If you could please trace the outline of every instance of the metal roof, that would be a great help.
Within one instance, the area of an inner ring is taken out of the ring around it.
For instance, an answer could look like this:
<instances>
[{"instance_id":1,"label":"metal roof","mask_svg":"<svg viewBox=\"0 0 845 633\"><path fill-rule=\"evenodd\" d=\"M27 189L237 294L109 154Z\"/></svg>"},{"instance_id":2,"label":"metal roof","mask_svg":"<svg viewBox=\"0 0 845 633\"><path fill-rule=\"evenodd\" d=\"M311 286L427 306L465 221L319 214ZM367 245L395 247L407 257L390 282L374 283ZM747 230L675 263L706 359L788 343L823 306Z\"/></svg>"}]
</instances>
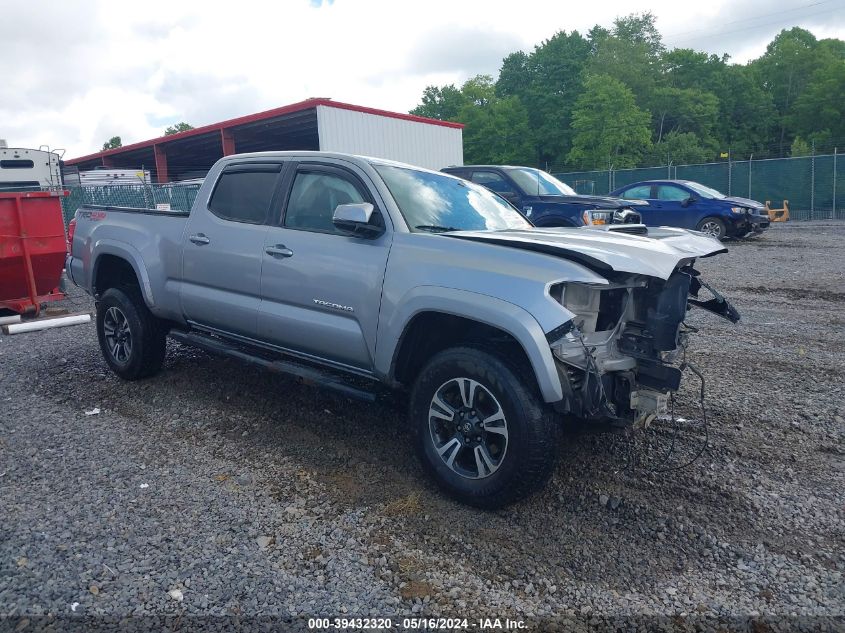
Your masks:
<instances>
[{"instance_id":1,"label":"metal roof","mask_svg":"<svg viewBox=\"0 0 845 633\"><path fill-rule=\"evenodd\" d=\"M222 121L190 130L66 160L65 165L80 165L112 157L133 158L132 154L147 157L155 146L178 146L183 161L190 165L192 155L198 157L212 147L219 147L221 133L224 129L238 133L238 151L251 151L251 136L256 140L258 135L277 134L283 133L289 141L299 131L308 134L316 133L316 107L322 106L458 129L463 129L463 124L354 105L325 98L314 98L262 112Z\"/></svg>"}]
</instances>

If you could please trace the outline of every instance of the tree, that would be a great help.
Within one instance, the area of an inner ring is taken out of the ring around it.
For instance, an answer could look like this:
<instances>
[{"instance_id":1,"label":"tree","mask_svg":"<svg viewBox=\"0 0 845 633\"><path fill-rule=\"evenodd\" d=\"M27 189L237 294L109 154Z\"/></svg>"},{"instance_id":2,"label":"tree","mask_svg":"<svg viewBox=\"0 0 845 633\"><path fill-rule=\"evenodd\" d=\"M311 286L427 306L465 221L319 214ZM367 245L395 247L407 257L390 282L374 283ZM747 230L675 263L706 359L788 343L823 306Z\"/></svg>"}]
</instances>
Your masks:
<instances>
[{"instance_id":1,"label":"tree","mask_svg":"<svg viewBox=\"0 0 845 633\"><path fill-rule=\"evenodd\" d=\"M715 55L695 51L691 49L675 49L664 52L661 57L662 68L667 84L676 88L693 88L707 90L718 95L724 84L724 76L727 69L728 56L719 57Z\"/></svg>"},{"instance_id":2,"label":"tree","mask_svg":"<svg viewBox=\"0 0 845 633\"><path fill-rule=\"evenodd\" d=\"M426 87L423 93L422 103L409 112L415 115L463 123L464 160L468 163L511 163L533 165L535 161L531 130L525 108L519 98L512 96L497 96L493 78L487 75L480 75L467 80L460 89L452 85Z\"/></svg>"},{"instance_id":3,"label":"tree","mask_svg":"<svg viewBox=\"0 0 845 633\"><path fill-rule=\"evenodd\" d=\"M190 130L194 129L195 127L185 122L180 122L166 128L164 132L165 135L171 135Z\"/></svg>"},{"instance_id":4,"label":"tree","mask_svg":"<svg viewBox=\"0 0 845 633\"><path fill-rule=\"evenodd\" d=\"M481 75L468 80L460 89L464 99L464 104L459 113L458 120L466 125L463 133L465 163L519 164L528 165L535 163L527 112L517 97L496 97L493 81L490 76Z\"/></svg>"},{"instance_id":5,"label":"tree","mask_svg":"<svg viewBox=\"0 0 845 633\"><path fill-rule=\"evenodd\" d=\"M790 126L793 104L803 92L814 71L817 59L816 52L818 43L814 35L803 28L795 27L788 30L782 30L767 47L766 53L760 58L752 62L752 66L757 72L757 78L771 97L777 112L779 127L779 150L782 156L788 137L792 131Z\"/></svg>"},{"instance_id":6,"label":"tree","mask_svg":"<svg viewBox=\"0 0 845 633\"><path fill-rule=\"evenodd\" d=\"M604 168L612 164L617 168L634 167L646 151L651 147L650 114L637 106L633 92L621 82L607 75L589 76L585 83L585 90L578 98L572 115L574 136L572 148L568 156L570 162L582 168Z\"/></svg>"},{"instance_id":7,"label":"tree","mask_svg":"<svg viewBox=\"0 0 845 633\"><path fill-rule=\"evenodd\" d=\"M638 44L643 44L651 57L656 59L664 52L665 48L662 42L662 38L656 27L656 17L650 11L640 14L635 13L624 17L618 17L614 22L613 36L625 41Z\"/></svg>"},{"instance_id":8,"label":"tree","mask_svg":"<svg viewBox=\"0 0 845 633\"><path fill-rule=\"evenodd\" d=\"M762 158L787 154L796 136L801 135L796 147L811 143L828 148L845 141L845 41L834 39L817 40L813 34L801 28L784 29L771 41L764 55L748 64L731 64L727 55L716 55L689 49L666 50L651 12L617 18L610 29L597 24L585 34L561 31L528 52L517 51L504 57L498 79L476 77L462 85L428 86L413 114L466 123L467 160L510 155L510 161L543 166L571 161L605 167L613 155L620 166L635 160L664 164L667 151L674 162L703 160L730 146L732 154ZM590 94L605 100L592 118L608 128L591 131L575 126L576 112L583 121L589 119L586 80L591 79ZM621 127L637 131L612 147L609 132ZM650 140L642 142L641 115L649 116ZM609 114L616 107L634 122L621 124ZM514 141L510 150L500 143L505 137ZM603 77L604 87L597 85L595 77ZM630 95L634 97L634 109L628 108Z\"/></svg>"},{"instance_id":9,"label":"tree","mask_svg":"<svg viewBox=\"0 0 845 633\"><path fill-rule=\"evenodd\" d=\"M787 118L788 126L803 137L822 143L836 142L845 139L845 58L842 47L828 45L828 40L820 42L815 69L812 73L803 92L795 98L792 109Z\"/></svg>"},{"instance_id":10,"label":"tree","mask_svg":"<svg viewBox=\"0 0 845 633\"><path fill-rule=\"evenodd\" d=\"M571 147L571 114L578 95L583 91L582 78L584 69L590 54L590 43L576 31L570 33L559 32L539 45L529 54L518 52L505 58L496 87L496 94L503 97L517 97L525 107L528 115L535 154L534 160L541 164L562 162Z\"/></svg>"},{"instance_id":11,"label":"tree","mask_svg":"<svg viewBox=\"0 0 845 633\"><path fill-rule=\"evenodd\" d=\"M777 135L777 115L771 96L756 79L754 74L747 66L733 65L726 65L719 86L715 88L719 103L719 112L714 131L720 147L731 147L735 155L754 155L760 158L777 154L777 148L772 146L772 140Z\"/></svg>"},{"instance_id":12,"label":"tree","mask_svg":"<svg viewBox=\"0 0 845 633\"><path fill-rule=\"evenodd\" d=\"M800 136L796 136L791 145L790 156L795 157L807 156L811 154L811 146Z\"/></svg>"},{"instance_id":13,"label":"tree","mask_svg":"<svg viewBox=\"0 0 845 633\"><path fill-rule=\"evenodd\" d=\"M706 162L714 153L711 147L706 147L701 144L697 135L691 132L682 132L672 131L665 135L661 142L655 143L645 156L645 163L652 165L660 165L669 163L676 164L692 164Z\"/></svg>"},{"instance_id":14,"label":"tree","mask_svg":"<svg viewBox=\"0 0 845 633\"><path fill-rule=\"evenodd\" d=\"M714 94L698 89L690 88L657 87L649 99L651 110L654 116L655 134L655 142L660 144L664 135L673 132L692 132L704 142L712 141L712 131L717 121L719 101Z\"/></svg>"},{"instance_id":15,"label":"tree","mask_svg":"<svg viewBox=\"0 0 845 633\"><path fill-rule=\"evenodd\" d=\"M648 98L661 79L661 56L665 49L660 34L655 25L655 16L649 12L641 14L633 14L615 19L613 28L609 31L595 26L590 32L590 36L593 52L587 68L588 73L594 75L608 75L627 85L633 92L639 106L643 108L649 108Z\"/></svg>"},{"instance_id":16,"label":"tree","mask_svg":"<svg viewBox=\"0 0 845 633\"><path fill-rule=\"evenodd\" d=\"M117 148L122 147L122 142L120 136L115 136L103 144L103 150L109 150Z\"/></svg>"},{"instance_id":17,"label":"tree","mask_svg":"<svg viewBox=\"0 0 845 633\"><path fill-rule=\"evenodd\" d=\"M443 87L427 86L424 90L421 104L409 112L414 115L448 121L458 121L458 115L466 100L462 92L452 84Z\"/></svg>"}]
</instances>

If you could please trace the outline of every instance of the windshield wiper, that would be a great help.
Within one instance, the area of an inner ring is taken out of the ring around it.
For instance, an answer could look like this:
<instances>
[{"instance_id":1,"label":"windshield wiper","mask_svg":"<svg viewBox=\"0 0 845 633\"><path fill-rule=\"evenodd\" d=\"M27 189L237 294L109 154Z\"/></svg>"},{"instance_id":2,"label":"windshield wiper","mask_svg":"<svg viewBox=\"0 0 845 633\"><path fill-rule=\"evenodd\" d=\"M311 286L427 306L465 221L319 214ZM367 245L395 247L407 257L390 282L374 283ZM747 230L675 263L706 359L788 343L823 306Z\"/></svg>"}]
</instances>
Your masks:
<instances>
[{"instance_id":1,"label":"windshield wiper","mask_svg":"<svg viewBox=\"0 0 845 633\"><path fill-rule=\"evenodd\" d=\"M437 225L416 225L415 229L423 230L435 233L457 231L462 230L454 227L443 226Z\"/></svg>"}]
</instances>

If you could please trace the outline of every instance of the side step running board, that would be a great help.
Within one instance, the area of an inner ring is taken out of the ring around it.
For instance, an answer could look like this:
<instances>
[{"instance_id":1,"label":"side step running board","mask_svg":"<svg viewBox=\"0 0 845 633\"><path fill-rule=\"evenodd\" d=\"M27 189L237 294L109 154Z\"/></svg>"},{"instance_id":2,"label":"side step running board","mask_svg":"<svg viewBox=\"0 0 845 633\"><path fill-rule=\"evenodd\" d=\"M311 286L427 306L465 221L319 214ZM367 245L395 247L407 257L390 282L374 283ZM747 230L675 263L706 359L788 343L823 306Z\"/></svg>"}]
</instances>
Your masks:
<instances>
[{"instance_id":1,"label":"side step running board","mask_svg":"<svg viewBox=\"0 0 845 633\"><path fill-rule=\"evenodd\" d=\"M267 359L228 343L224 340L207 336L194 332L185 332L173 329L169 334L171 338L182 343L200 348L210 353L235 358L244 362L257 365L271 371L288 374L298 378L304 383L329 389L348 397L373 403L377 398L375 391L371 391L348 384L335 372L324 370L298 362L278 359Z\"/></svg>"}]
</instances>

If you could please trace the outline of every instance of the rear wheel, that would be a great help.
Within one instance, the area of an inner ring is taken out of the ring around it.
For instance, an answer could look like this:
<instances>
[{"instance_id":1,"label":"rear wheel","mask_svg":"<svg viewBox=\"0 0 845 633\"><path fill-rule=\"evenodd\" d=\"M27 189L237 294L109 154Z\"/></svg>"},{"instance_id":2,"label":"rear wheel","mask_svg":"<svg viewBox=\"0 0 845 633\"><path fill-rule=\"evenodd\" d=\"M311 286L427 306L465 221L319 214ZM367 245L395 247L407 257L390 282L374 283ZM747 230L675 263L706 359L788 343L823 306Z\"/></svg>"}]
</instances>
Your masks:
<instances>
[{"instance_id":1,"label":"rear wheel","mask_svg":"<svg viewBox=\"0 0 845 633\"><path fill-rule=\"evenodd\" d=\"M695 229L717 239L722 239L726 237L726 230L724 222L718 218L714 217L707 217L700 221Z\"/></svg>"},{"instance_id":2,"label":"rear wheel","mask_svg":"<svg viewBox=\"0 0 845 633\"><path fill-rule=\"evenodd\" d=\"M413 390L410 411L418 453L425 468L443 490L464 503L488 509L501 507L528 495L543 486L553 471L557 456L558 427L552 413L542 400L533 382L519 377L527 375L493 354L473 348L454 348L436 354L420 373Z\"/></svg>"},{"instance_id":3,"label":"rear wheel","mask_svg":"<svg viewBox=\"0 0 845 633\"><path fill-rule=\"evenodd\" d=\"M139 293L133 289L110 288L103 293L97 305L96 323L99 343L103 355L111 370L123 379L132 380L148 377L155 374L161 369L165 357L166 343L166 333L155 316L150 312Z\"/></svg>"}]
</instances>

